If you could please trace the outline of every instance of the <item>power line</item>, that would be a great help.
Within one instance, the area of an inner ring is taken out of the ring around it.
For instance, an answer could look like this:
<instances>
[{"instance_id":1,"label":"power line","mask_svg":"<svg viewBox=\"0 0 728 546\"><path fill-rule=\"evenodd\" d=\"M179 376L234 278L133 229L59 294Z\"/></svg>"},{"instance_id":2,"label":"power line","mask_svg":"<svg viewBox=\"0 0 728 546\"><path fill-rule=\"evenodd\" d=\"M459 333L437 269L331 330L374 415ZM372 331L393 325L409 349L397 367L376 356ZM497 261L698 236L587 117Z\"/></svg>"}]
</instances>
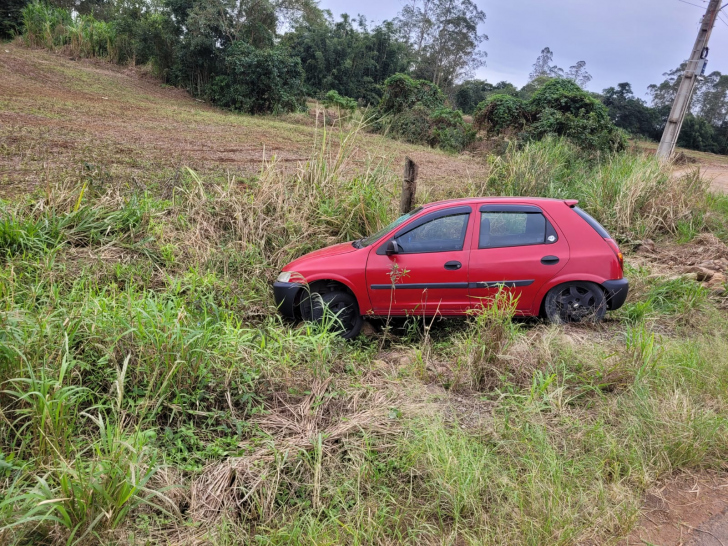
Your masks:
<instances>
[{"instance_id":1,"label":"power line","mask_svg":"<svg viewBox=\"0 0 728 546\"><path fill-rule=\"evenodd\" d=\"M728 26L728 22L726 22L723 18L718 15L718 19L722 22L727 26Z\"/></svg>"},{"instance_id":2,"label":"power line","mask_svg":"<svg viewBox=\"0 0 728 546\"><path fill-rule=\"evenodd\" d=\"M705 7L703 6L702 6L688 2L685 0L677 0L679 1L686 4L702 9Z\"/></svg>"}]
</instances>

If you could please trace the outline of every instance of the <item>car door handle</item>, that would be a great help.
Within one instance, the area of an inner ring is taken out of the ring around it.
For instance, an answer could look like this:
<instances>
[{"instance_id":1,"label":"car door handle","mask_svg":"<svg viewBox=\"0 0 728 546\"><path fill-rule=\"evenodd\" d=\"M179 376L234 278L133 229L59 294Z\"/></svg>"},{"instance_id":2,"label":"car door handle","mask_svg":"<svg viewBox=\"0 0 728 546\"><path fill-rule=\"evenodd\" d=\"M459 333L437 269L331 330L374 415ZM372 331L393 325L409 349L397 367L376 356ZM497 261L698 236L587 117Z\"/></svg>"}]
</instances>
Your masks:
<instances>
[{"instance_id":1,"label":"car door handle","mask_svg":"<svg viewBox=\"0 0 728 546\"><path fill-rule=\"evenodd\" d=\"M455 261L450 261L446 263L445 262L444 268L450 270L459 270L462 266L461 262Z\"/></svg>"},{"instance_id":2,"label":"car door handle","mask_svg":"<svg viewBox=\"0 0 728 546\"><path fill-rule=\"evenodd\" d=\"M559 263L560 259L556 256L546 256L541 259L541 263L544 265L555 265Z\"/></svg>"}]
</instances>

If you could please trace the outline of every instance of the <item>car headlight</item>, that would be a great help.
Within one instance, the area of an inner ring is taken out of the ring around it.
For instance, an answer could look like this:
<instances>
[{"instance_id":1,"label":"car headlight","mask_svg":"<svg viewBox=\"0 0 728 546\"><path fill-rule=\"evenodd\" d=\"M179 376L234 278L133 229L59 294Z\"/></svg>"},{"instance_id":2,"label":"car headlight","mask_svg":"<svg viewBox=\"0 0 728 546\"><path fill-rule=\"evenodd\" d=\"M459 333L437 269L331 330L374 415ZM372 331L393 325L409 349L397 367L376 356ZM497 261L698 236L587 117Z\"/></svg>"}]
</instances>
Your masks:
<instances>
[{"instance_id":1,"label":"car headlight","mask_svg":"<svg viewBox=\"0 0 728 546\"><path fill-rule=\"evenodd\" d=\"M287 283L291 281L290 280L293 274L292 272L281 272L277 278L277 282Z\"/></svg>"}]
</instances>

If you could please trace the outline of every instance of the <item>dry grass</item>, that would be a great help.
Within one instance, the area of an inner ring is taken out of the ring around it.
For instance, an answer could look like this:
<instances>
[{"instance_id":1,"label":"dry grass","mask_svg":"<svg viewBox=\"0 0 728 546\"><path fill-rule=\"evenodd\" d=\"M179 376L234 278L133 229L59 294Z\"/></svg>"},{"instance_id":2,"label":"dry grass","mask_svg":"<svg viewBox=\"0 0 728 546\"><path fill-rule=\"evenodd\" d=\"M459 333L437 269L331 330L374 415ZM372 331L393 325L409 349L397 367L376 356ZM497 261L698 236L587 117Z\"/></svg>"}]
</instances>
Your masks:
<instances>
[{"instance_id":1,"label":"dry grass","mask_svg":"<svg viewBox=\"0 0 728 546\"><path fill-rule=\"evenodd\" d=\"M274 396L266 410L266 414L252 421L267 437L264 447L250 446L252 453L246 457L233 458L211 466L192 484L191 511L193 517L208 524L225 515L266 523L274 519L279 509L276 501L280 488L293 491L303 486L310 490L313 510L321 509L322 461L333 457L334 453L346 448L341 441L352 435L392 435L401 429L401 422L394 421L391 410L398 402L384 392L347 394L343 401L327 393L331 383L329 379L313 381L309 394L299 401L294 401L279 393Z\"/></svg>"}]
</instances>

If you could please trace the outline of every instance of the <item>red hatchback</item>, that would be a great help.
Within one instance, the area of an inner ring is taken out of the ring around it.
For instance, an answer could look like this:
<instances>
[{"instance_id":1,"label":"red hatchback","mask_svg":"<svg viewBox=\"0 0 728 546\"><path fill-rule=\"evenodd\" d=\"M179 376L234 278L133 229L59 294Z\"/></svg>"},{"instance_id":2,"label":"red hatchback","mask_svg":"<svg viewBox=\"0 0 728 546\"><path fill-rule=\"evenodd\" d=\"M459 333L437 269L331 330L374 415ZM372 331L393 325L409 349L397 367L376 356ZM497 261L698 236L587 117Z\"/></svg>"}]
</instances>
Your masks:
<instances>
[{"instance_id":1,"label":"red hatchback","mask_svg":"<svg viewBox=\"0 0 728 546\"><path fill-rule=\"evenodd\" d=\"M576 206L578 201L512 197L508 198L472 198L431 203L408 213L374 235L352 242L335 245L308 254L285 266L274 285L275 299L281 313L287 317L318 321L324 319L324 306L336 315L346 338L354 337L360 332L364 316L434 315L451 316L464 315L500 290L507 289L517 298L517 313L523 316L544 316L554 323L601 320L607 311L622 307L628 292L628 281L623 276L623 258L616 243L599 223Z\"/></svg>"}]
</instances>

